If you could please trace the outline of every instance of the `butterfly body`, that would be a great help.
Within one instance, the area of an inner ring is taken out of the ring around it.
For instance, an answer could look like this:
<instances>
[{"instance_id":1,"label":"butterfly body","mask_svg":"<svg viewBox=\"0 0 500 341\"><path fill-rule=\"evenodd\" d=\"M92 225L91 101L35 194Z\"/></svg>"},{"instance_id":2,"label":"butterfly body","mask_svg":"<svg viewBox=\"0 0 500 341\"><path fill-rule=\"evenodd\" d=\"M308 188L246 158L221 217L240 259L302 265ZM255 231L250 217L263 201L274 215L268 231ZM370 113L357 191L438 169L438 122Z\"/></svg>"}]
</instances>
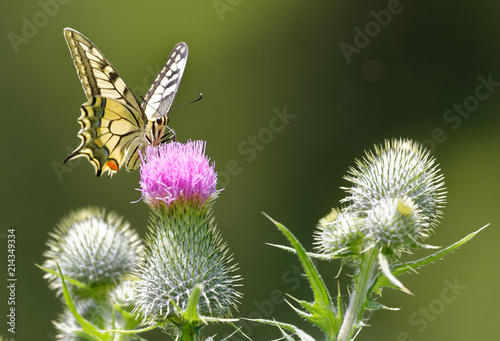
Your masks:
<instances>
[{"instance_id":1,"label":"butterfly body","mask_svg":"<svg viewBox=\"0 0 500 341\"><path fill-rule=\"evenodd\" d=\"M179 86L187 60L188 50L186 43L178 43L174 48L162 69L154 81L141 104L113 66L92 42L75 30L65 28L64 34L88 101L81 106L81 115L78 120L81 126L78 134L82 141L79 147L63 161L65 162L78 157L86 157L94 167L97 177L107 171L110 177L121 168L125 167L129 171L136 169L140 163L140 157L139 152L144 150L147 145L157 145L163 142L168 142L176 137L168 126L168 114Z\"/></svg>"}]
</instances>

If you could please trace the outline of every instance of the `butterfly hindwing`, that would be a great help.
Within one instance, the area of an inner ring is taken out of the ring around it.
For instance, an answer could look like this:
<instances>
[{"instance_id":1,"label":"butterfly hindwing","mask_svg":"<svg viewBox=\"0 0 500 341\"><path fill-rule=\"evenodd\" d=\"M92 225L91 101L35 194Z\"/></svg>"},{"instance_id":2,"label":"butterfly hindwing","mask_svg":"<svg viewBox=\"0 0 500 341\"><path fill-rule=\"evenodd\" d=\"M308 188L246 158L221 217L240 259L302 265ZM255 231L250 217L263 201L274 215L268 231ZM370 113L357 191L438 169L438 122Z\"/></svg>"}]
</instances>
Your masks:
<instances>
[{"instance_id":1,"label":"butterfly hindwing","mask_svg":"<svg viewBox=\"0 0 500 341\"><path fill-rule=\"evenodd\" d=\"M184 42L180 42L174 47L162 69L161 69L147 93L141 106L149 120L160 116L167 116L179 87L183 75L187 60L188 54L188 47Z\"/></svg>"},{"instance_id":2,"label":"butterfly hindwing","mask_svg":"<svg viewBox=\"0 0 500 341\"><path fill-rule=\"evenodd\" d=\"M106 171L108 171L110 178L124 163L127 170L132 170L137 168L139 164L139 156L138 152L142 147L145 122L139 117L135 115L133 109L114 100L102 97L94 97L82 105L81 110L81 115L79 119L81 129L78 135L82 140L80 146L70 155L66 158L65 162L74 158L82 156L86 157L95 168L97 177Z\"/></svg>"}]
</instances>

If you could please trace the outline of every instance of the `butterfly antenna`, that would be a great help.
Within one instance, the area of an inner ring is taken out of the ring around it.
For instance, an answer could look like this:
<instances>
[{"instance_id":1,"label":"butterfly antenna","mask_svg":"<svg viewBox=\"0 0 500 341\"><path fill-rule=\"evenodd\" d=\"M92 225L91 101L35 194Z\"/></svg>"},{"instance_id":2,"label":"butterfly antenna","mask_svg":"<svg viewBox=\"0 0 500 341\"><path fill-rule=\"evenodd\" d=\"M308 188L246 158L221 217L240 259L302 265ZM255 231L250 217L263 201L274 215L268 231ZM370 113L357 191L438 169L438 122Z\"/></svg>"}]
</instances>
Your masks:
<instances>
[{"instance_id":1,"label":"butterfly antenna","mask_svg":"<svg viewBox=\"0 0 500 341\"><path fill-rule=\"evenodd\" d=\"M172 111L188 105L198 101L202 99L203 95L204 94L200 93L199 97L196 99L184 104L178 106L170 110L170 112Z\"/></svg>"}]
</instances>

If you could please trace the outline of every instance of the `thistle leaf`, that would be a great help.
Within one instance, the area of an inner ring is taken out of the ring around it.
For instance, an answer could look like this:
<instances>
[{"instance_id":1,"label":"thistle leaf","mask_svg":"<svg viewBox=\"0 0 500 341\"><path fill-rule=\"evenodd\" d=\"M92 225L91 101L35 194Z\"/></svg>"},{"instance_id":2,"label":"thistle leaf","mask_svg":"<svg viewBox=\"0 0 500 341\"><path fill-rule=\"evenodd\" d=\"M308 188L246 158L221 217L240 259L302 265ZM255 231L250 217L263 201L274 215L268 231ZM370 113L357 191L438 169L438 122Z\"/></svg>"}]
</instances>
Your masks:
<instances>
[{"instance_id":1,"label":"thistle leaf","mask_svg":"<svg viewBox=\"0 0 500 341\"><path fill-rule=\"evenodd\" d=\"M85 319L78 313L72 300L68 289L65 282L65 279L59 266L57 263L57 266L61 280L63 295L65 299L67 307L81 326L82 326L83 332L93 336L98 340L110 340L109 335L107 335L97 331L98 328Z\"/></svg>"},{"instance_id":2,"label":"thistle leaf","mask_svg":"<svg viewBox=\"0 0 500 341\"><path fill-rule=\"evenodd\" d=\"M285 337L289 336L285 334L282 329L292 332L292 333L300 338L300 341L315 341L315 339L297 327L291 324L284 323L272 320L260 319L249 319L249 321L253 321L274 326L279 327Z\"/></svg>"},{"instance_id":3,"label":"thistle leaf","mask_svg":"<svg viewBox=\"0 0 500 341\"><path fill-rule=\"evenodd\" d=\"M328 291L322 279L314 265L304 249L300 243L296 238L285 226L263 213L267 218L271 220L289 241L295 250L299 258L314 294L314 303L302 301L298 301L301 305L309 311L311 315L305 314L300 314L306 319L320 328L326 334L328 338L333 340L337 334L340 327L341 317L335 315L335 309Z\"/></svg>"},{"instance_id":4,"label":"thistle leaf","mask_svg":"<svg viewBox=\"0 0 500 341\"><path fill-rule=\"evenodd\" d=\"M327 261L338 258L343 258L343 256L338 256L334 254L324 254L320 253L306 252L306 253L308 257L317 259ZM271 246L290 252L290 253L297 254L297 252L294 248L282 245L274 244L270 243L265 243L270 246Z\"/></svg>"},{"instance_id":5,"label":"thistle leaf","mask_svg":"<svg viewBox=\"0 0 500 341\"><path fill-rule=\"evenodd\" d=\"M435 261L440 259L459 248L474 237L481 231L489 225L489 223L481 228L446 248L428 256L418 260L400 264L395 264L390 268L390 272L393 276L397 276L406 272L420 268ZM395 287L388 278L383 272L380 272L375 279L373 284L370 290L381 295L382 287Z\"/></svg>"},{"instance_id":6,"label":"thistle leaf","mask_svg":"<svg viewBox=\"0 0 500 341\"><path fill-rule=\"evenodd\" d=\"M75 286L85 290L91 293L95 294L94 290L89 286L81 282L63 275L64 280L70 283ZM56 276L60 278L61 278L61 274L56 271L52 269L35 264L35 266L48 273Z\"/></svg>"}]
</instances>

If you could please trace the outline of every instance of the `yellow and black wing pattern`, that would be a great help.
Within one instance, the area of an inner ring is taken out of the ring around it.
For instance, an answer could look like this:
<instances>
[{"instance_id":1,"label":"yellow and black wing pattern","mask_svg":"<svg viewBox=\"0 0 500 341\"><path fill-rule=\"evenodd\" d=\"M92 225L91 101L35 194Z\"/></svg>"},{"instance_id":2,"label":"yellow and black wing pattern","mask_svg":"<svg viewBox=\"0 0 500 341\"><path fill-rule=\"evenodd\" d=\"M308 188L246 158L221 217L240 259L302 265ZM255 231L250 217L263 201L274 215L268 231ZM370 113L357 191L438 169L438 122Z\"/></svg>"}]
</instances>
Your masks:
<instances>
[{"instance_id":1,"label":"yellow and black wing pattern","mask_svg":"<svg viewBox=\"0 0 500 341\"><path fill-rule=\"evenodd\" d=\"M179 59L180 52L176 52L175 48L147 94L145 100L141 106L133 93L113 66L96 46L87 38L73 29L65 28L64 35L88 101L81 106L81 115L78 120L81 126L78 135L82 141L78 148L63 161L65 162L78 157L86 157L94 167L98 177L107 171L110 177L120 169L124 167L129 171L138 168L140 161L139 151L143 151L147 144L152 144L155 134L162 134L161 142L168 141L175 137L170 129L163 133L168 119L167 115L178 88L185 65L187 56ZM173 62L166 66L173 57Z\"/></svg>"},{"instance_id":2,"label":"yellow and black wing pattern","mask_svg":"<svg viewBox=\"0 0 500 341\"><path fill-rule=\"evenodd\" d=\"M167 116L172 104L180 84L186 64L188 55L188 46L183 42L176 44L163 67L158 74L146 95L141 105L149 120L150 119L161 116Z\"/></svg>"}]
</instances>

